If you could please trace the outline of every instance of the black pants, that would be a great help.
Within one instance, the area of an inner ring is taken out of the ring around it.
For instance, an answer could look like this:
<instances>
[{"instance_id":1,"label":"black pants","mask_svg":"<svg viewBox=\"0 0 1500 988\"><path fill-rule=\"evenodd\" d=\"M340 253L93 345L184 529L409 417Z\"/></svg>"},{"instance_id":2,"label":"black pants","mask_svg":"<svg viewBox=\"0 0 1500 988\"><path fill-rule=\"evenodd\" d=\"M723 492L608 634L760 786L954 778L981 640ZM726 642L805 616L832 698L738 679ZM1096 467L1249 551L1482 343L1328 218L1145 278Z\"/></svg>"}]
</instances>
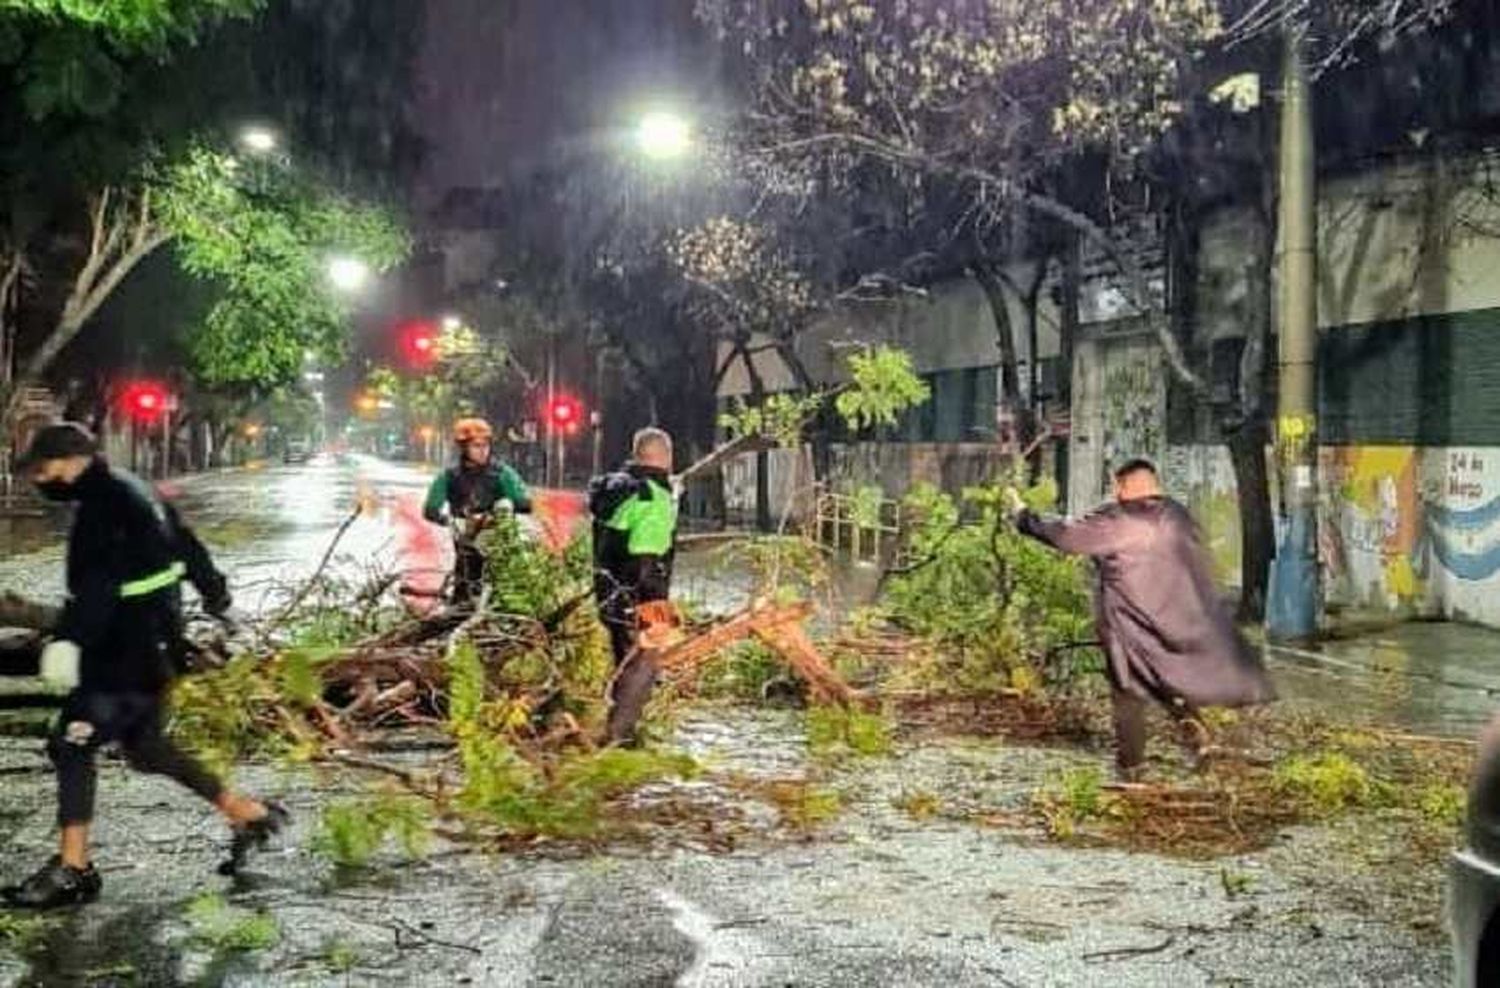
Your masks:
<instances>
[{"instance_id":1,"label":"black pants","mask_svg":"<svg viewBox=\"0 0 1500 988\"><path fill-rule=\"evenodd\" d=\"M162 697L150 693L104 693L75 690L66 700L55 729L46 747L58 773L58 825L88 824L93 816L96 791L96 753L101 746L116 741L135 770L168 776L212 803L223 793L223 784L198 762L167 739L162 732Z\"/></svg>"},{"instance_id":2,"label":"black pants","mask_svg":"<svg viewBox=\"0 0 1500 988\"><path fill-rule=\"evenodd\" d=\"M1113 718L1117 744L1116 753L1116 765L1122 773L1129 773L1139 769L1144 764L1147 739L1147 712L1150 701L1116 687L1113 691ZM1197 744L1201 737L1198 714L1195 708L1179 702L1165 706L1174 721L1180 743L1185 746Z\"/></svg>"},{"instance_id":3,"label":"black pants","mask_svg":"<svg viewBox=\"0 0 1500 988\"><path fill-rule=\"evenodd\" d=\"M485 556L473 543L455 541L455 559L452 601L456 604L467 603L480 595L485 575Z\"/></svg>"}]
</instances>

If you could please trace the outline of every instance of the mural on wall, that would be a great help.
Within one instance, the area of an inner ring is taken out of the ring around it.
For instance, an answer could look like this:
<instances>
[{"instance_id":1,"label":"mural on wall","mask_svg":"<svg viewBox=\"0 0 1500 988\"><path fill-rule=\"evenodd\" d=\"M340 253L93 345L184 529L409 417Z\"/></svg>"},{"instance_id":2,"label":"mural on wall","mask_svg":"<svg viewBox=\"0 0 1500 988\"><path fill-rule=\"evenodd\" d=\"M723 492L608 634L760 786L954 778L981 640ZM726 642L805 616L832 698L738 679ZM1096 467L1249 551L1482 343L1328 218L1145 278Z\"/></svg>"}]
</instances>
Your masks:
<instances>
[{"instance_id":1,"label":"mural on wall","mask_svg":"<svg viewBox=\"0 0 1500 988\"><path fill-rule=\"evenodd\" d=\"M1330 601L1387 609L1418 608L1422 602L1428 569L1419 541L1420 498L1418 492L1417 451L1410 447L1328 447L1320 451L1322 498L1320 525L1320 558L1323 566L1324 592Z\"/></svg>"},{"instance_id":2,"label":"mural on wall","mask_svg":"<svg viewBox=\"0 0 1500 988\"><path fill-rule=\"evenodd\" d=\"M1320 533L1326 592L1330 601L1389 610L1407 610L1500 623L1500 449L1373 446L1327 448L1322 451L1324 506Z\"/></svg>"},{"instance_id":3,"label":"mural on wall","mask_svg":"<svg viewBox=\"0 0 1500 988\"><path fill-rule=\"evenodd\" d=\"M1102 452L1100 497L1110 495L1113 469L1131 458L1145 457L1159 463L1163 461L1165 452L1165 377L1160 356L1152 346L1123 348L1117 356L1109 353L1100 392L1102 417L1101 426Z\"/></svg>"},{"instance_id":4,"label":"mural on wall","mask_svg":"<svg viewBox=\"0 0 1500 988\"><path fill-rule=\"evenodd\" d=\"M1500 572L1500 491L1492 464L1500 455L1500 450L1470 450L1448 450L1441 484L1442 498L1425 506L1425 530L1434 554L1446 570L1459 580L1475 582L1488 580Z\"/></svg>"}]
</instances>

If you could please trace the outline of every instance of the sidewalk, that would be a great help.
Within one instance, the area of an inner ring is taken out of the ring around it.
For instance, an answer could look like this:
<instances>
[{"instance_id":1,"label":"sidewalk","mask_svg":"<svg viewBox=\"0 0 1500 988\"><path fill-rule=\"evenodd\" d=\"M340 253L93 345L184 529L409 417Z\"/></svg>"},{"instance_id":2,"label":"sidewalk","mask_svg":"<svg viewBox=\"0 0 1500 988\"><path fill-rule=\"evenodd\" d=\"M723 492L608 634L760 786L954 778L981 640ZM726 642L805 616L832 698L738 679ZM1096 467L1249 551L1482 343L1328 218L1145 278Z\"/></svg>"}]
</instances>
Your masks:
<instances>
[{"instance_id":1,"label":"sidewalk","mask_svg":"<svg viewBox=\"0 0 1500 988\"><path fill-rule=\"evenodd\" d=\"M1309 646L1266 646L1266 652L1285 701L1364 717L1417 732L1470 737L1500 708L1500 632L1471 624L1429 621L1410 621L1370 629Z\"/></svg>"}]
</instances>

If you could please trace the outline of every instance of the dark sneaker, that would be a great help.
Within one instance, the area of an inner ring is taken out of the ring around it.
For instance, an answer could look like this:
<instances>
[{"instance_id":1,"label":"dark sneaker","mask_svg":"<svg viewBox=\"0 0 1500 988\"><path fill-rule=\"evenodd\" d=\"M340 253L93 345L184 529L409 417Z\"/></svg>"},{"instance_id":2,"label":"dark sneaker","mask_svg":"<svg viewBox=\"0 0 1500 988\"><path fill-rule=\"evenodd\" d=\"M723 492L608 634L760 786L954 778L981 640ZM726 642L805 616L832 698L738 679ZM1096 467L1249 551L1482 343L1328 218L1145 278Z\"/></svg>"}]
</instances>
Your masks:
<instances>
[{"instance_id":1,"label":"dark sneaker","mask_svg":"<svg viewBox=\"0 0 1500 988\"><path fill-rule=\"evenodd\" d=\"M59 857L54 855L49 862L20 884L6 887L0 893L10 905L21 908L44 910L91 902L98 898L102 887L102 879L92 864L81 870L63 865Z\"/></svg>"},{"instance_id":2,"label":"dark sneaker","mask_svg":"<svg viewBox=\"0 0 1500 988\"><path fill-rule=\"evenodd\" d=\"M230 848L230 858L219 866L218 872L222 875L229 876L237 874L252 852L264 849L271 837L281 832L290 822L290 813L278 803L267 802L267 816L233 828L233 835Z\"/></svg>"}]
</instances>

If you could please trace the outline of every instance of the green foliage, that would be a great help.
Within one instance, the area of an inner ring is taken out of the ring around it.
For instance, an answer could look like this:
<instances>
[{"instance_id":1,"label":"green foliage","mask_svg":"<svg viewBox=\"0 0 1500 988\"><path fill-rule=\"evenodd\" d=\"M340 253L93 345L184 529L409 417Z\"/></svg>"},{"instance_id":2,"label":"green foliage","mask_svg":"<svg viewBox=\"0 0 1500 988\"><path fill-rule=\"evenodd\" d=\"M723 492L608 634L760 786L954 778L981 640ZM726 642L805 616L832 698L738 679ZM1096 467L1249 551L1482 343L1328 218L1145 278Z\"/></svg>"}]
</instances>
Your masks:
<instances>
[{"instance_id":1,"label":"green foliage","mask_svg":"<svg viewBox=\"0 0 1500 988\"><path fill-rule=\"evenodd\" d=\"M819 705L808 709L806 721L807 739L810 750L818 754L851 754L861 756L889 755L892 749L892 724L887 716L840 705Z\"/></svg>"},{"instance_id":2,"label":"green foliage","mask_svg":"<svg viewBox=\"0 0 1500 988\"><path fill-rule=\"evenodd\" d=\"M1310 813L1323 816L1332 815L1342 810L1370 806L1376 799L1380 789L1363 766L1343 753L1296 754L1277 765L1274 774L1275 786L1280 793L1293 800Z\"/></svg>"},{"instance_id":3,"label":"green foliage","mask_svg":"<svg viewBox=\"0 0 1500 988\"><path fill-rule=\"evenodd\" d=\"M1463 825L1467 808L1467 792L1462 786L1451 783L1436 782L1421 788L1415 795L1416 806L1424 820L1433 826L1454 829Z\"/></svg>"},{"instance_id":4,"label":"green foliage","mask_svg":"<svg viewBox=\"0 0 1500 988\"><path fill-rule=\"evenodd\" d=\"M1118 799L1106 793L1103 788L1103 772L1095 765L1068 768L1060 777L1032 795L1032 805L1041 813L1049 834L1062 840L1076 836L1079 827L1087 822L1110 816L1118 816L1124 808Z\"/></svg>"},{"instance_id":5,"label":"green foliage","mask_svg":"<svg viewBox=\"0 0 1500 988\"><path fill-rule=\"evenodd\" d=\"M172 736L216 773L225 774L239 761L254 754L267 754L285 750L285 742L280 736L263 731L256 716L261 709L278 698L276 687L257 657L248 655L233 659L222 668L179 678L172 688L169 729Z\"/></svg>"},{"instance_id":6,"label":"green foliage","mask_svg":"<svg viewBox=\"0 0 1500 988\"><path fill-rule=\"evenodd\" d=\"M942 659L937 669L916 670L929 679L923 686L965 692L1034 685L1040 672L1057 686L1100 668L1101 657L1094 649L1063 648L1093 639L1092 603L1083 562L1054 552L1017 532L1005 518L998 487L965 490L962 505L929 485L920 485L903 502L904 515L915 520L910 530L909 568L890 579L880 604L892 623L941 645ZM1028 501L1041 507L1054 493L1045 485L1027 492Z\"/></svg>"},{"instance_id":7,"label":"green foliage","mask_svg":"<svg viewBox=\"0 0 1500 988\"><path fill-rule=\"evenodd\" d=\"M458 726L476 725L486 698L485 671L477 649L471 642L463 641L454 648L448 659L448 714L451 723Z\"/></svg>"},{"instance_id":8,"label":"green foliage","mask_svg":"<svg viewBox=\"0 0 1500 988\"><path fill-rule=\"evenodd\" d=\"M810 597L827 586L830 578L827 558L821 547L811 540L798 536L761 536L732 542L717 551L714 568L723 573L748 573L752 578L752 595L757 598L773 598L783 602Z\"/></svg>"},{"instance_id":9,"label":"green foliage","mask_svg":"<svg viewBox=\"0 0 1500 988\"><path fill-rule=\"evenodd\" d=\"M50 917L7 912L0 912L0 946L21 955L28 954L44 945L49 933L56 925L56 920Z\"/></svg>"},{"instance_id":10,"label":"green foliage","mask_svg":"<svg viewBox=\"0 0 1500 988\"><path fill-rule=\"evenodd\" d=\"M257 951L271 948L279 942L281 933L275 918L265 912L244 910L231 907L221 895L209 893L199 896L190 903L186 911L186 918L191 928L191 938L193 942L216 953Z\"/></svg>"},{"instance_id":11,"label":"green foliage","mask_svg":"<svg viewBox=\"0 0 1500 988\"><path fill-rule=\"evenodd\" d=\"M521 757L512 746L495 734L465 728L459 736L459 751L466 781L457 801L465 810L511 836L594 837L604 831L603 804L648 783L670 778L692 778L700 769L690 756L654 751L611 748L595 752L569 753L544 768Z\"/></svg>"},{"instance_id":12,"label":"green foliage","mask_svg":"<svg viewBox=\"0 0 1500 988\"><path fill-rule=\"evenodd\" d=\"M763 697L768 684L785 674L785 666L773 652L759 641L749 640L732 645L706 666L698 683L699 695L713 699L730 699L758 703Z\"/></svg>"},{"instance_id":13,"label":"green foliage","mask_svg":"<svg viewBox=\"0 0 1500 988\"><path fill-rule=\"evenodd\" d=\"M277 683L281 697L304 707L311 707L322 698L323 682L317 668L321 656L311 650L297 649L284 653L277 665Z\"/></svg>"},{"instance_id":14,"label":"green foliage","mask_svg":"<svg viewBox=\"0 0 1500 988\"><path fill-rule=\"evenodd\" d=\"M602 808L607 801L647 783L671 777L692 777L699 771L696 762L688 756L644 750L605 749L593 752L567 752L550 761L524 758L508 735L528 725L530 712L525 704L508 700L486 701L484 671L476 652L468 645L456 648L450 668L450 699L448 727L457 744L465 782L456 802L473 817L514 836L590 837L603 830Z\"/></svg>"},{"instance_id":15,"label":"green foliage","mask_svg":"<svg viewBox=\"0 0 1500 988\"><path fill-rule=\"evenodd\" d=\"M5 0L0 5L0 63L12 68L23 105L33 122L60 115L101 116L116 108L125 82L125 61L133 56L167 57L174 47L192 45L205 26L222 19L248 16L261 8L264 0Z\"/></svg>"},{"instance_id":16,"label":"green foliage","mask_svg":"<svg viewBox=\"0 0 1500 988\"><path fill-rule=\"evenodd\" d=\"M184 270L215 285L221 295L205 321L188 342L198 375L209 384L280 385L297 379L308 351L332 358L342 353L350 302L327 283L327 264L333 255L357 256L378 273L399 263L411 249L408 236L388 212L343 198L295 170L259 162L243 163L230 156L199 147L165 169L154 184L161 223L174 239L176 255Z\"/></svg>"},{"instance_id":17,"label":"green foliage","mask_svg":"<svg viewBox=\"0 0 1500 988\"><path fill-rule=\"evenodd\" d=\"M836 409L851 429L856 431L877 426L895 426L902 412L926 402L930 396L930 387L915 371L910 355L905 351L882 344L851 355L848 363L853 385L840 392L835 401Z\"/></svg>"},{"instance_id":18,"label":"green foliage","mask_svg":"<svg viewBox=\"0 0 1500 988\"><path fill-rule=\"evenodd\" d=\"M314 840L313 848L341 867L354 868L364 867L389 840L394 840L409 859L420 858L426 849L432 813L430 804L420 798L387 796L360 801L330 805L323 810L320 830Z\"/></svg>"},{"instance_id":19,"label":"green foliage","mask_svg":"<svg viewBox=\"0 0 1500 988\"><path fill-rule=\"evenodd\" d=\"M813 786L803 782L772 783L767 792L779 812L782 824L798 831L813 830L837 817L843 806L843 799L837 791Z\"/></svg>"},{"instance_id":20,"label":"green foliage","mask_svg":"<svg viewBox=\"0 0 1500 988\"><path fill-rule=\"evenodd\" d=\"M779 393L766 396L760 404L749 405L736 397L733 409L720 415L718 423L731 440L746 436L759 436L773 441L782 447L795 447L801 443L803 430L825 402L827 396L822 393L799 395L787 393Z\"/></svg>"},{"instance_id":21,"label":"green foliage","mask_svg":"<svg viewBox=\"0 0 1500 988\"><path fill-rule=\"evenodd\" d=\"M851 495L849 503L849 517L852 524L859 528L869 529L878 526L881 520L881 509L885 499L883 490L877 486L862 486Z\"/></svg>"},{"instance_id":22,"label":"green foliage","mask_svg":"<svg viewBox=\"0 0 1500 988\"><path fill-rule=\"evenodd\" d=\"M323 950L324 956L324 962L329 969L336 973L347 973L352 971L361 963L361 955L358 949L341 938L334 938L325 943Z\"/></svg>"},{"instance_id":23,"label":"green foliage","mask_svg":"<svg viewBox=\"0 0 1500 988\"><path fill-rule=\"evenodd\" d=\"M1255 882L1255 877L1248 873L1233 871L1226 867L1220 869L1220 880L1226 896L1232 899L1241 897L1249 893L1253 889Z\"/></svg>"},{"instance_id":24,"label":"green foliage","mask_svg":"<svg viewBox=\"0 0 1500 988\"><path fill-rule=\"evenodd\" d=\"M564 603L588 589L591 562L585 567L579 553L569 550L559 555L548 550L525 534L517 518L497 516L494 522L480 538L479 544L485 555L487 579L491 587L491 608L501 613L541 619L549 616Z\"/></svg>"},{"instance_id":25,"label":"green foliage","mask_svg":"<svg viewBox=\"0 0 1500 988\"><path fill-rule=\"evenodd\" d=\"M833 396L836 411L853 430L881 425L895 425L901 413L928 400L931 388L915 373L909 353L883 344L854 354L848 359L852 383L836 391L815 391L807 394L777 393L766 396L759 404L750 405L737 398L731 411L721 414L719 424L731 439L747 436L762 436L786 448L800 445L804 428Z\"/></svg>"}]
</instances>

